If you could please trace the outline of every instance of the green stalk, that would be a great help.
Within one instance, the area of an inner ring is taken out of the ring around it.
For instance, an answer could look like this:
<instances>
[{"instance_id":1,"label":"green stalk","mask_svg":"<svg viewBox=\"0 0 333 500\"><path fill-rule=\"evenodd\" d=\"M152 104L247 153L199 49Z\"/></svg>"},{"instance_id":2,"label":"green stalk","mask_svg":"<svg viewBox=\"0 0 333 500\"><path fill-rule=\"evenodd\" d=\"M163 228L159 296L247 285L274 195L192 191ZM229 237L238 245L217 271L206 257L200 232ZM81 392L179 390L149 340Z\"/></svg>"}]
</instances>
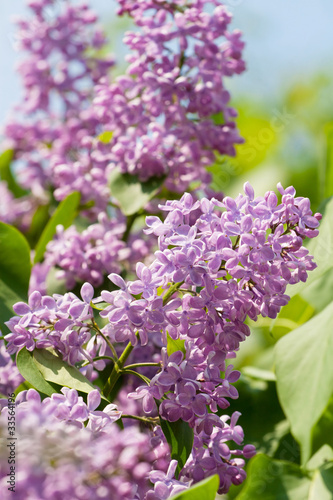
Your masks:
<instances>
[{"instance_id":1,"label":"green stalk","mask_svg":"<svg viewBox=\"0 0 333 500\"><path fill-rule=\"evenodd\" d=\"M159 418L157 417L142 417L133 415L123 414L121 418L128 418L137 420L147 424L150 424L155 425L159 423Z\"/></svg>"},{"instance_id":2,"label":"green stalk","mask_svg":"<svg viewBox=\"0 0 333 500\"><path fill-rule=\"evenodd\" d=\"M180 287L184 282L183 280L183 282L179 282L172 285L163 297L163 305L167 305L166 304L172 296Z\"/></svg>"},{"instance_id":3,"label":"green stalk","mask_svg":"<svg viewBox=\"0 0 333 500\"><path fill-rule=\"evenodd\" d=\"M147 363L138 363L127 365L126 365L125 369L133 369L141 367L160 367L161 365L161 363L145 362Z\"/></svg>"},{"instance_id":4,"label":"green stalk","mask_svg":"<svg viewBox=\"0 0 333 500\"><path fill-rule=\"evenodd\" d=\"M147 377L139 373L134 371L135 370L129 370L126 368L122 370L123 375L124 374L131 374L135 376L136 376L142 380L148 385L150 384L150 379Z\"/></svg>"},{"instance_id":5,"label":"green stalk","mask_svg":"<svg viewBox=\"0 0 333 500\"><path fill-rule=\"evenodd\" d=\"M103 390L103 394L108 397L115 384L119 378L122 373L122 370L127 359L131 353L134 347L129 341L119 359L115 363L112 371L105 385ZM138 331L136 335L138 338Z\"/></svg>"}]
</instances>

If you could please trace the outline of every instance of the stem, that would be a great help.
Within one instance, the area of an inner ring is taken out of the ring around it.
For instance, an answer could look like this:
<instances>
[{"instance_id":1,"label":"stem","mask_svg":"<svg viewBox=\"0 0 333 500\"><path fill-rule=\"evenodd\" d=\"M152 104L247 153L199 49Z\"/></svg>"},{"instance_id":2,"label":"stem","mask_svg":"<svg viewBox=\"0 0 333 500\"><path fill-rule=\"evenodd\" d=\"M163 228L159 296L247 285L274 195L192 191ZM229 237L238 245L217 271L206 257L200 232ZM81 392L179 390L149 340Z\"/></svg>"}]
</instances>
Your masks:
<instances>
[{"instance_id":1,"label":"stem","mask_svg":"<svg viewBox=\"0 0 333 500\"><path fill-rule=\"evenodd\" d=\"M136 376L142 380L148 385L149 385L150 381L151 380L147 377L139 373L134 371L135 370L127 370L126 368L122 370L123 375L124 374L131 374Z\"/></svg>"},{"instance_id":2,"label":"stem","mask_svg":"<svg viewBox=\"0 0 333 500\"><path fill-rule=\"evenodd\" d=\"M119 378L121 374L126 360L134 348L130 341L129 341L119 359L115 361L113 369L104 387L103 392L106 398L109 395L115 384ZM139 337L138 332L137 332L136 336Z\"/></svg>"},{"instance_id":3,"label":"stem","mask_svg":"<svg viewBox=\"0 0 333 500\"><path fill-rule=\"evenodd\" d=\"M93 358L93 362L104 359L107 359L113 362L114 364L115 360L113 357L107 356L96 356L98 357ZM92 363L88 360L86 360L88 361L83 364L82 363L82 367L88 366L88 365Z\"/></svg>"},{"instance_id":4,"label":"stem","mask_svg":"<svg viewBox=\"0 0 333 500\"><path fill-rule=\"evenodd\" d=\"M142 367L159 367L162 365L159 363L148 362L146 363L138 363L127 365L123 368L126 369L130 369Z\"/></svg>"},{"instance_id":5,"label":"stem","mask_svg":"<svg viewBox=\"0 0 333 500\"><path fill-rule=\"evenodd\" d=\"M233 250L235 250L239 242L240 238L240 236L238 235L235 242L233 246Z\"/></svg>"},{"instance_id":6,"label":"stem","mask_svg":"<svg viewBox=\"0 0 333 500\"><path fill-rule=\"evenodd\" d=\"M104 355L105 356L98 356L93 359L93 361L96 361L104 359L112 360L113 362L115 361L113 357Z\"/></svg>"},{"instance_id":7,"label":"stem","mask_svg":"<svg viewBox=\"0 0 333 500\"><path fill-rule=\"evenodd\" d=\"M105 341L109 347L116 361L118 358L118 356L116 351L114 347L110 341L102 332L95 321L93 321L93 330L94 328L98 335L99 333Z\"/></svg>"},{"instance_id":8,"label":"stem","mask_svg":"<svg viewBox=\"0 0 333 500\"><path fill-rule=\"evenodd\" d=\"M163 305L167 305L166 304L172 296L180 287L184 282L184 281L180 282L179 282L172 285L166 293L163 298Z\"/></svg>"},{"instance_id":9,"label":"stem","mask_svg":"<svg viewBox=\"0 0 333 500\"><path fill-rule=\"evenodd\" d=\"M134 223L136 219L140 214L138 212L127 217L126 228L124 234L122 238L122 241L127 242L130 232Z\"/></svg>"},{"instance_id":10,"label":"stem","mask_svg":"<svg viewBox=\"0 0 333 500\"><path fill-rule=\"evenodd\" d=\"M133 415L123 414L122 414L121 418L129 418L143 422L149 424L154 424L154 425L159 423L159 418L157 417L142 417Z\"/></svg>"}]
</instances>

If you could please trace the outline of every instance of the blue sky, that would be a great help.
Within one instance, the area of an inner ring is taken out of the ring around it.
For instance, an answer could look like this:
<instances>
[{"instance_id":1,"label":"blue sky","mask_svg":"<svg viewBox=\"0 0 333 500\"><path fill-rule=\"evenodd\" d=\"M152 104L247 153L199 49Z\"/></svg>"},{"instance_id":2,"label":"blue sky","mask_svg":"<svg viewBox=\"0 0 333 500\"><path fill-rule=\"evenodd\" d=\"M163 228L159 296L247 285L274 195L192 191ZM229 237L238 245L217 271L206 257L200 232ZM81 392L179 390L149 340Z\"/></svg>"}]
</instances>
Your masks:
<instances>
[{"instance_id":1,"label":"blue sky","mask_svg":"<svg viewBox=\"0 0 333 500\"><path fill-rule=\"evenodd\" d=\"M242 29L247 45L245 55L247 61L248 71L240 77L235 77L231 84L234 94L249 94L255 97L277 98L281 88L287 88L292 82L305 79L316 72L325 69L332 75L333 51L333 0L224 0L234 14L233 27ZM7 113L20 96L19 80L14 70L14 65L20 55L13 48L14 27L10 24L12 16L24 14L24 0L2 0L0 4L0 124L4 119ZM111 0L90 0L90 5L100 14L102 22L110 22L115 11L115 2Z\"/></svg>"}]
</instances>

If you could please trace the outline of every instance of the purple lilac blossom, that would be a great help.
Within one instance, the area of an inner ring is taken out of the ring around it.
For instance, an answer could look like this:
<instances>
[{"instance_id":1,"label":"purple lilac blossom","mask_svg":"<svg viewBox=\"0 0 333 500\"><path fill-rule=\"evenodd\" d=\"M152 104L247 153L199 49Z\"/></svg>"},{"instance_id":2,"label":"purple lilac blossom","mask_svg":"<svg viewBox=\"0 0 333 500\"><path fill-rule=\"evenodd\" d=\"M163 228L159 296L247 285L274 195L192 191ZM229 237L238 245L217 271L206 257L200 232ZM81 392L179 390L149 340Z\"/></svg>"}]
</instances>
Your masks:
<instances>
[{"instance_id":1,"label":"purple lilac blossom","mask_svg":"<svg viewBox=\"0 0 333 500\"><path fill-rule=\"evenodd\" d=\"M96 88L97 95L94 101L96 113L106 129L113 132L109 157L111 162L123 172L137 174L144 181L153 176L166 176L165 186L172 191L182 192L189 188L191 182L199 180L204 187L210 183L210 177L205 168L215 162L215 152L233 156L235 152L234 146L242 142L236 127L234 119L237 113L229 104L230 96L225 87L226 78L244 71L245 65L242 59L243 44L239 30L228 31L232 16L219 1L201 0L163 2L120 0L120 15L128 14L140 29L126 34L124 40L131 51L127 59L130 64L125 75L119 77L111 84L104 78Z\"/></svg>"},{"instance_id":2,"label":"purple lilac blossom","mask_svg":"<svg viewBox=\"0 0 333 500\"><path fill-rule=\"evenodd\" d=\"M140 30L126 34L124 41L130 47L129 66L125 76L117 78L110 86L108 72L113 63L110 58L102 59L95 55L106 43L103 33L96 26L96 16L86 5L52 0L32 0L27 3L33 13L31 19L18 20L19 34L16 47L28 54L19 66L24 88L23 102L14 110L24 114L24 120L18 122L15 116L8 121L4 131L7 147L15 150L15 160L20 160L19 181L37 198L45 190L54 189L54 197L59 201L74 191L80 191L82 204L93 202L89 209L90 216L96 216L100 210L106 209L110 196L107 179L114 168L119 166L122 171L137 174L144 180L154 175L166 176L166 187L179 192L188 189L192 181L199 180L204 188L209 186L210 177L205 168L214 162L215 153L235 155L234 145L242 142L235 125L236 112L229 104L230 96L225 87L225 78L242 72L245 67L242 57L243 44L239 31L228 31L231 15L219 1L195 0L189 5L182 1L177 3L121 2L120 14L128 13ZM112 134L110 141L100 140L102 130ZM205 11L206 6L211 6L210 13Z\"/></svg>"},{"instance_id":3,"label":"purple lilac blossom","mask_svg":"<svg viewBox=\"0 0 333 500\"><path fill-rule=\"evenodd\" d=\"M11 332L4 337L8 341L7 350L12 355L24 346L30 351L37 349L53 347L68 363L73 365L81 361L87 361L92 362L92 358L85 346L90 343L93 313L90 303L93 297L94 289L89 283L85 283L81 289L82 300L78 299L73 293L67 293L63 296L56 294L52 297L48 296L43 296L36 290L30 295L28 304L21 302L14 305L13 309L17 315L10 319L6 324Z\"/></svg>"},{"instance_id":4,"label":"purple lilac blossom","mask_svg":"<svg viewBox=\"0 0 333 500\"><path fill-rule=\"evenodd\" d=\"M91 224L80 233L74 225L65 230L60 224L57 228L56 235L48 244L44 258L43 269L39 265L37 269L33 271L33 278L39 287L44 287L47 274L51 267L56 267L56 279L65 279L66 289L70 290L74 288L77 283L88 282L95 287L101 286L109 273L120 273L124 270L134 272L136 261L148 258L151 254L152 248L156 243L156 238L149 238L136 232L131 234L127 242L122 240L126 229L125 218L120 214L111 219L103 212L98 215L98 222Z\"/></svg>"},{"instance_id":5,"label":"purple lilac blossom","mask_svg":"<svg viewBox=\"0 0 333 500\"><path fill-rule=\"evenodd\" d=\"M20 160L20 167L18 177L21 184L32 192L33 197L38 197L41 191L53 187L56 199L61 200L74 190L80 191L82 204L93 200L98 208L105 208L109 195L106 174L107 161L100 158L99 148L103 148L103 144L96 145L93 161L90 155L93 142L98 142L98 121L89 107L94 87L102 76L106 75L113 64L113 60L109 58L100 58L95 54L107 44L103 32L96 25L96 15L83 3L58 2L54 0L28 0L27 4L32 12L32 17L18 20L17 50L24 51L26 55L19 65L18 70L22 78L23 88L23 100L15 109L15 114L8 121L4 131L6 147L14 149L15 160ZM18 112L25 118L20 121L16 118Z\"/></svg>"},{"instance_id":6,"label":"purple lilac blossom","mask_svg":"<svg viewBox=\"0 0 333 500\"><path fill-rule=\"evenodd\" d=\"M15 198L12 192L8 188L7 182L3 181L0 181L0 221L9 224L17 226L23 231L29 228L33 214L38 204L43 202L43 199L33 199L29 196L25 196L20 198Z\"/></svg>"},{"instance_id":7,"label":"purple lilac blossom","mask_svg":"<svg viewBox=\"0 0 333 500\"><path fill-rule=\"evenodd\" d=\"M75 391L64 388L62 395L55 394L41 402L39 394L33 390L18 394L16 402L16 427L20 437L20 443L17 449L17 461L19 465L19 472L16 477L15 496L18 500L47 498L51 500L63 499L68 500L105 499L142 500L149 487L148 476L160 454L159 450L153 450L150 436L133 427L121 431L112 421L115 410L99 412L94 409L99 400L97 390L88 395L88 405L83 404ZM0 484L3 500L12 498L13 493L7 489L8 455L6 444L7 440L7 412L11 410L4 406L0 416ZM97 417L105 423L103 427L95 425ZM87 426L82 425L88 416L89 422Z\"/></svg>"}]
</instances>

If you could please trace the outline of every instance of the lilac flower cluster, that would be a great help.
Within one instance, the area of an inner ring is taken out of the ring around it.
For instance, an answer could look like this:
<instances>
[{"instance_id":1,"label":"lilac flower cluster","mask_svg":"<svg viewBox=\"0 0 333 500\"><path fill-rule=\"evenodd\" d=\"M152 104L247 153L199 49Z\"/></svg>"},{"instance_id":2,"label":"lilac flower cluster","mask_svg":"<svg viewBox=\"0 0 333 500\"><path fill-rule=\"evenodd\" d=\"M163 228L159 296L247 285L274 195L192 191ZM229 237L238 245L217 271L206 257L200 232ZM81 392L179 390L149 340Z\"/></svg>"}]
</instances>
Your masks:
<instances>
[{"instance_id":1,"label":"lilac flower cluster","mask_svg":"<svg viewBox=\"0 0 333 500\"><path fill-rule=\"evenodd\" d=\"M102 331L113 342L130 341L134 346L139 338L144 346L153 334L166 346L169 338L183 342L185 354L180 349L168 356L166 348L162 348L162 368L146 386L140 386L129 397L143 400L143 409L148 415L156 411L155 400L160 400L159 411L161 417L172 422L181 419L188 422L198 437L203 433L209 440L216 432L219 440L224 434L225 423L216 414L219 408L224 409L229 406L228 399L238 397L237 391L232 385L241 375L230 365L226 367L226 362L250 332L244 321L248 317L254 320L260 315L274 318L289 298L285 293L286 286L307 278L307 273L316 267L303 244L303 238L317 236L320 214L312 215L307 198L295 197L295 189L278 187L283 200L280 204L274 191L256 199L252 188L247 182L244 187L245 195L240 195L234 200L227 197L222 201L204 199L195 202L190 194L185 194L180 201L170 201L160 208L169 214L163 222L156 216L147 217L148 232L159 236L159 250L155 252L155 261L148 267L138 263L137 268L138 280L126 283L120 276L111 273L110 278L121 290L112 292L102 292L101 299L110 304L100 314L109 321ZM216 462L214 467L221 476L221 491L227 489L230 481L237 485L244 477L234 460L229 472L222 455L218 458L213 452L210 458ZM193 470L200 468L201 456L193 454ZM210 474L211 464L207 470L201 468L200 477ZM243 439L235 438L239 445Z\"/></svg>"},{"instance_id":2,"label":"lilac flower cluster","mask_svg":"<svg viewBox=\"0 0 333 500\"><path fill-rule=\"evenodd\" d=\"M289 298L285 293L286 286L307 278L307 273L316 267L302 241L307 237L316 237L321 214L313 215L307 198L297 197L294 189L278 186L281 202L273 191L255 198L253 188L246 182L243 193L236 198L194 200L188 192L179 200L168 201L159 208L168 214L163 222L158 216L148 216L146 233L158 236L158 248L153 262L147 266L139 262L136 268L137 280L126 282L119 274L111 273L109 278L118 289L112 292L104 290L96 301L109 304L99 313L106 323L100 331L94 321L90 304L94 293L93 286L86 282L81 289L82 301L71 293L46 297L35 291L30 297L29 304L19 303L13 307L17 315L7 323L12 333L7 335L8 351L12 354L25 345L29 349L52 346L72 365L85 359L87 375L91 376L93 369L100 370L105 367L104 355L108 345L114 344L114 362L118 367L117 371L112 370L108 383L115 382L121 373L133 373L124 366L124 354L120 350L122 343L127 342L128 355L134 346L132 360L149 371L150 380L140 372L136 373L147 385L127 384L128 398L141 401L145 419L152 423L156 414L170 423L182 419L194 430L193 450L178 479L173 478L174 464L169 464L171 468L152 472L151 480L156 486L147 494L149 499L164 499L175 492L214 473L220 476L220 492L226 492L232 484L239 484L245 479L244 460L255 453L254 447L243 443L243 430L237 423L240 414L236 412L231 416L218 416L217 412L230 406L229 399L236 399L239 395L234 385L240 374L228 361L250 333L245 321L247 317L256 320L259 315L274 318ZM54 397L63 401L67 394ZM66 415L71 419L71 410L66 410ZM177 349L171 347L175 341Z\"/></svg>"},{"instance_id":3,"label":"lilac flower cluster","mask_svg":"<svg viewBox=\"0 0 333 500\"><path fill-rule=\"evenodd\" d=\"M244 63L241 57L243 46L239 31L228 32L231 16L217 0L196 0L188 4L183 0L175 3L163 2L121 2L119 14L128 13L141 31L126 34L125 42L131 50L128 72L109 86L108 71L114 62L109 58L103 59L94 54L106 43L101 31L95 27L96 16L87 6L52 0L29 0L28 4L33 13L33 18L18 21L19 33L18 48L28 54L19 66L24 88L24 101L17 109L26 116L21 123L14 116L5 127L6 145L15 150L15 157L21 164L18 174L21 184L38 197L43 190L54 189L54 197L59 201L74 191L80 191L82 204L94 201L95 207L90 209L90 214L97 214L99 210L105 210L110 196L108 177L116 166L124 172L138 173L142 181L152 176L167 176L166 187L178 193L188 189L192 181L200 180L204 187L209 184L210 176L204 168L213 163L216 151L222 154L234 155L234 144L242 142L234 122L235 110L229 106L230 96L224 85L224 78L244 71ZM102 130L113 133L110 145L99 139Z\"/></svg>"},{"instance_id":4,"label":"lilac flower cluster","mask_svg":"<svg viewBox=\"0 0 333 500\"><path fill-rule=\"evenodd\" d=\"M187 193L178 201L171 201L159 207L169 214L163 222L156 216L147 216L148 234L153 233L158 236L159 248L155 253L156 260L148 267L139 262L137 266L137 281L126 283L119 275L111 274L110 278L121 290L113 292L102 292L101 298L110 305L100 314L110 320L103 331L114 341L130 340L136 344L135 337L137 330L143 344L147 341L148 332L162 332L165 345L167 332L173 338L188 338L197 349L197 339L203 339L208 346L218 343L216 354L234 351L250 332L244 322L247 316L254 320L260 315L274 318L282 306L288 302L288 297L284 293L287 285L307 280L307 272L316 267L303 244L303 238L317 236L320 215L313 216L307 199L295 197L295 189L278 187L283 196L280 205L275 192L269 192L263 197L255 198L252 187L246 182L244 195L240 195L234 200L228 197L221 201L204 199L194 202L192 196ZM159 295L158 288L167 289L169 283L173 283L175 294ZM142 298L136 299L132 296L139 294Z\"/></svg>"},{"instance_id":5,"label":"lilac flower cluster","mask_svg":"<svg viewBox=\"0 0 333 500\"><path fill-rule=\"evenodd\" d=\"M87 405L82 402L76 391L63 388L63 395L55 394L41 402L38 393L33 390L19 394L16 403L16 424L20 439L18 453L19 473L16 478L15 497L20 500L31 498L46 498L53 500L61 498L65 500L94 498L99 499L105 498L131 500L143 498L149 486L147 477L159 452L152 449L149 435L141 433L134 427L121 431L116 424L112 423L119 416L114 408L105 408L103 412L94 410L101 400L98 391L89 394ZM7 408L4 407L0 416L0 484L3 500L11 498L12 492L7 489L8 470L7 433ZM88 420L87 427L82 423Z\"/></svg>"},{"instance_id":6,"label":"lilac flower cluster","mask_svg":"<svg viewBox=\"0 0 333 500\"><path fill-rule=\"evenodd\" d=\"M106 275L112 272L121 272L121 261L128 258L130 252L126 247L126 245L121 239L125 230L125 224L115 219L109 220L104 212L98 216L98 223L90 225L80 234L74 225L66 230L62 226L58 226L55 238L48 244L45 256L45 263L51 267L53 266L62 269L56 273L58 279L66 278L66 288L71 289L75 286L76 282L88 282L95 287L102 284Z\"/></svg>"},{"instance_id":7,"label":"lilac flower cluster","mask_svg":"<svg viewBox=\"0 0 333 500\"><path fill-rule=\"evenodd\" d=\"M165 186L172 191L181 192L188 189L190 182L200 180L204 186L211 180L204 168L214 162L216 150L219 154L235 155L234 145L242 142L233 119L237 113L229 105L230 96L224 85L225 78L242 72L245 67L242 57L243 44L239 31L228 32L231 16L227 9L216 0L199 0L168 2L120 0L120 14L128 13L140 30L127 33L124 40L131 50L128 60L130 64L126 75L119 77L110 85L104 80L97 88L97 96L94 101L97 114L107 130L114 132L110 148L110 160L124 172L138 174L141 180L145 180L152 176L166 176Z\"/></svg>"},{"instance_id":8,"label":"lilac flower cluster","mask_svg":"<svg viewBox=\"0 0 333 500\"><path fill-rule=\"evenodd\" d=\"M14 198L13 194L8 188L7 182L3 181L0 181L0 221L5 223L14 225L23 230L27 229L30 225L33 213L36 207L36 203L30 197Z\"/></svg>"},{"instance_id":9,"label":"lilac flower cluster","mask_svg":"<svg viewBox=\"0 0 333 500\"><path fill-rule=\"evenodd\" d=\"M19 38L17 42L17 48L28 53L27 57L20 63L18 68L23 80L24 90L24 108L28 113L40 110L47 110L52 109L51 98L53 90L63 102L67 110L72 109L81 109L81 100L85 98L91 94L91 84L97 83L113 61L87 55L86 50L97 50L104 46L105 38L101 30L94 27L97 17L86 4L64 5L54 0L28 0L27 5L33 12L33 20L22 19L17 21L19 32Z\"/></svg>"},{"instance_id":10,"label":"lilac flower cluster","mask_svg":"<svg viewBox=\"0 0 333 500\"><path fill-rule=\"evenodd\" d=\"M21 183L36 196L45 189L55 187L55 198L62 199L69 193L76 190L81 191L83 204L92 199L99 206L105 207L109 194L105 175L106 161L99 163L97 158L93 166L90 156L92 139L98 135L98 121L89 107L94 87L101 77L106 75L113 62L110 58L101 58L95 55L106 43L105 37L100 29L96 27L96 15L84 4L73 4L51 0L29 0L28 5L33 13L32 19L18 20L19 35L16 47L27 54L18 69L23 81L24 95L23 102L15 109L24 115L24 121L18 122L16 116L9 120L5 128L6 144L15 151L15 159L20 160L21 166L18 176Z\"/></svg>"},{"instance_id":11,"label":"lilac flower cluster","mask_svg":"<svg viewBox=\"0 0 333 500\"><path fill-rule=\"evenodd\" d=\"M111 220L105 213L99 213L98 222L90 225L80 233L74 225L64 231L63 225L57 227L56 237L48 244L44 259L44 276L41 280L42 288L45 281L45 275L50 267L55 267L59 269L56 274L57 279L66 279L66 287L69 291L77 283L88 282L95 287L101 286L107 275L111 273L120 273L124 268L129 272L137 261L145 259L150 255L153 246L156 242L156 238L140 238L138 234L132 232L127 242L123 241L126 228L124 217L120 216Z\"/></svg>"},{"instance_id":12,"label":"lilac flower cluster","mask_svg":"<svg viewBox=\"0 0 333 500\"><path fill-rule=\"evenodd\" d=\"M96 410L101 402L101 395L97 389L93 390L88 394L87 403L85 403L82 397L78 395L77 390L63 387L61 393L54 393L51 397L47 398L42 401L38 392L33 389L20 392L16 399L16 404L20 404L20 410L28 410L31 402L40 407L40 413L47 415L51 415L56 419L74 425L79 428L85 427L89 429L93 432L106 432L114 422L121 418L121 413L114 404L110 404L105 407L103 411Z\"/></svg>"},{"instance_id":13,"label":"lilac flower cluster","mask_svg":"<svg viewBox=\"0 0 333 500\"><path fill-rule=\"evenodd\" d=\"M94 292L93 286L86 282L81 289L82 300L78 299L73 293L67 293L62 296L55 293L53 297L47 296L41 296L40 292L35 291L30 295L28 304L21 302L14 305L13 310L17 314L6 323L11 332L4 337L7 342L7 351L12 355L24 346L30 351L37 349L52 347L56 349L68 363L73 365L83 360L93 361L88 349L84 348L91 338L91 330L93 326L93 312L90 305ZM89 347L96 350L96 346Z\"/></svg>"},{"instance_id":14,"label":"lilac flower cluster","mask_svg":"<svg viewBox=\"0 0 333 500\"><path fill-rule=\"evenodd\" d=\"M226 415L221 418L222 427L215 426L211 434L206 434L203 430L200 434L195 434L193 449L191 454L182 473L182 478L186 479L190 478L197 482L212 474L218 474L220 478L219 494L227 493L232 483L237 485L242 483L247 476L243 468L245 464L243 457L248 459L255 455L256 451L254 445L249 445L242 446L244 436L243 430L241 426L236 424L241 413L235 411L230 417ZM243 446L242 449L230 450L231 442L234 442L238 447Z\"/></svg>"}]
</instances>

